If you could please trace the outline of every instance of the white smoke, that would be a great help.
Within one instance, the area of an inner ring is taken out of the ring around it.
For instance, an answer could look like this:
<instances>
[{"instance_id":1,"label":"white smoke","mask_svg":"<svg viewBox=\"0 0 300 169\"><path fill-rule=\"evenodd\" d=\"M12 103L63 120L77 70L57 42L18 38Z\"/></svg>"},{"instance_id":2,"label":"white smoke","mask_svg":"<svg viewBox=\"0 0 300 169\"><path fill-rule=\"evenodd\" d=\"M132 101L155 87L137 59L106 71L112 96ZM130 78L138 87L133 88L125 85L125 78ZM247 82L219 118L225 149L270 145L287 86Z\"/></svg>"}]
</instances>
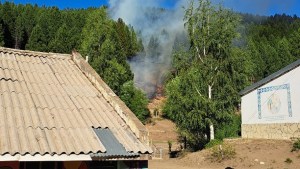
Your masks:
<instances>
[{"instance_id":1,"label":"white smoke","mask_svg":"<svg viewBox=\"0 0 300 169\"><path fill-rule=\"evenodd\" d=\"M116 20L120 17L127 24L129 24L133 26L136 32L139 32L139 35L142 39L146 54L146 56L142 54L133 58L133 59L129 61L131 68L134 74L134 81L136 85L147 93L148 97L153 97L153 95L156 91L157 86L161 86L165 76L170 68L172 51L175 37L185 31L183 18L184 16L184 6L186 6L188 1L184 0L176 1L175 6L171 9L163 10L160 6L163 0L110 0L109 3L111 17ZM159 43L158 55L153 56L152 51L148 51L147 48L151 38L155 37Z\"/></svg>"}]
</instances>

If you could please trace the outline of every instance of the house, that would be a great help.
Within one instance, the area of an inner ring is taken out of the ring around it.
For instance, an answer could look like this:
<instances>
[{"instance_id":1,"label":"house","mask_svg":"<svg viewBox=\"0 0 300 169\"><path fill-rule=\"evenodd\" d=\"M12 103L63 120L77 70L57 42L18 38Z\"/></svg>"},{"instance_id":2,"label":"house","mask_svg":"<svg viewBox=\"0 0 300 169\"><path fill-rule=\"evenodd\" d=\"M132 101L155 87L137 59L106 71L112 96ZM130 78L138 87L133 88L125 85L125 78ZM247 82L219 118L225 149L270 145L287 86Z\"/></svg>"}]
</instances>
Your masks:
<instances>
[{"instance_id":1,"label":"house","mask_svg":"<svg viewBox=\"0 0 300 169\"><path fill-rule=\"evenodd\" d=\"M300 138L300 59L293 63L274 73L240 92L242 96L241 103L242 125L242 138L255 138L278 139Z\"/></svg>"},{"instance_id":2,"label":"house","mask_svg":"<svg viewBox=\"0 0 300 169\"><path fill-rule=\"evenodd\" d=\"M148 168L148 161L151 157L152 150L148 145L148 132L144 126L137 118L103 81L100 77L82 57L79 53L63 54L37 52L4 48L0 48L0 169L79 169L114 168L118 169L127 168Z\"/></svg>"}]
</instances>

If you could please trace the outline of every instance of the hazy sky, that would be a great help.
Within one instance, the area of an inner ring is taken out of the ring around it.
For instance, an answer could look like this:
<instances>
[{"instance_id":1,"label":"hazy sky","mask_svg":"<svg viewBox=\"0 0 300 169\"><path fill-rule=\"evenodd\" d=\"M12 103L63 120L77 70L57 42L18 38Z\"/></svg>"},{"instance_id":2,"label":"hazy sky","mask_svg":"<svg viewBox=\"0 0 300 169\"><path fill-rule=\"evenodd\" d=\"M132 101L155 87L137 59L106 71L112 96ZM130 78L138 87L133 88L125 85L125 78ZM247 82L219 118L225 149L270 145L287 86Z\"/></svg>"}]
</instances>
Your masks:
<instances>
[{"instance_id":1,"label":"hazy sky","mask_svg":"<svg viewBox=\"0 0 300 169\"><path fill-rule=\"evenodd\" d=\"M280 14L285 13L291 15L295 15L300 16L300 0L213 0L214 2L218 2L223 1L226 7L237 11L250 13L264 15L272 15L278 13ZM57 6L61 9L68 8L81 8L94 7L98 7L102 5L108 5L108 0L8 0L20 4L18 3L24 4L28 3L33 4L37 4L40 6ZM159 0L160 7L167 8L171 8L175 5L177 0ZM152 0L140 0L143 1L154 1ZM6 0L0 0L2 3Z\"/></svg>"}]
</instances>

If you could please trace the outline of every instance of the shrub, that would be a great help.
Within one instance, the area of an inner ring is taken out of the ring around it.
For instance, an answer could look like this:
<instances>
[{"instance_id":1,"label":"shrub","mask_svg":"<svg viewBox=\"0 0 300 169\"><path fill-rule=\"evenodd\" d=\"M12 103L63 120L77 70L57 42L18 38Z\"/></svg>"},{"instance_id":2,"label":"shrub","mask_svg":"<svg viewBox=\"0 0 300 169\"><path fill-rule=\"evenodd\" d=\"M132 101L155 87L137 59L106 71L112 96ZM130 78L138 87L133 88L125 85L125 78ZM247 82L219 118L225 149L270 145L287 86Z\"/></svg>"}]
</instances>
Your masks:
<instances>
[{"instance_id":1,"label":"shrub","mask_svg":"<svg viewBox=\"0 0 300 169\"><path fill-rule=\"evenodd\" d=\"M283 162L289 163L287 164L291 164L293 161L289 158L288 158Z\"/></svg>"},{"instance_id":2,"label":"shrub","mask_svg":"<svg viewBox=\"0 0 300 169\"><path fill-rule=\"evenodd\" d=\"M292 152L295 151L299 151L300 149L300 139L298 138L293 144L291 152L292 150Z\"/></svg>"},{"instance_id":3,"label":"shrub","mask_svg":"<svg viewBox=\"0 0 300 169\"><path fill-rule=\"evenodd\" d=\"M211 151L212 151L212 152L211 156L214 161L219 161L219 162L226 159L230 159L234 158L236 154L235 150L231 145L227 144L219 144L221 145L217 145L213 147Z\"/></svg>"},{"instance_id":4,"label":"shrub","mask_svg":"<svg viewBox=\"0 0 300 169\"><path fill-rule=\"evenodd\" d=\"M221 140L225 138L232 137L236 137L240 136L241 130L241 116L236 114L232 114L230 118L231 123L219 124L221 125L217 126L216 131L215 138Z\"/></svg>"},{"instance_id":5,"label":"shrub","mask_svg":"<svg viewBox=\"0 0 300 169\"><path fill-rule=\"evenodd\" d=\"M220 145L224 142L221 140L216 139L212 140L205 145L205 147L206 149L211 148L217 145Z\"/></svg>"}]
</instances>

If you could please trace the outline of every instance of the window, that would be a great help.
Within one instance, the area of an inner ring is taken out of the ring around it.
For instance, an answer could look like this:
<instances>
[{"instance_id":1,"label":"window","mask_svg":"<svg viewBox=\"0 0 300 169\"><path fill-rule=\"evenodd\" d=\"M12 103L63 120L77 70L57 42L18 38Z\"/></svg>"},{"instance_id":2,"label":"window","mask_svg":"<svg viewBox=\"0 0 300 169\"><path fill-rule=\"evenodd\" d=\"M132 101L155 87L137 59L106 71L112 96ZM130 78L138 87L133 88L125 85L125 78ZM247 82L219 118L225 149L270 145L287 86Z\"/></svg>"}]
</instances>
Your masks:
<instances>
[{"instance_id":1,"label":"window","mask_svg":"<svg viewBox=\"0 0 300 169\"><path fill-rule=\"evenodd\" d=\"M62 162L21 162L20 165L20 169L63 169L62 164Z\"/></svg>"},{"instance_id":2,"label":"window","mask_svg":"<svg viewBox=\"0 0 300 169\"><path fill-rule=\"evenodd\" d=\"M91 162L90 163L90 169L116 169L117 167L117 162L115 161L93 161Z\"/></svg>"}]
</instances>

